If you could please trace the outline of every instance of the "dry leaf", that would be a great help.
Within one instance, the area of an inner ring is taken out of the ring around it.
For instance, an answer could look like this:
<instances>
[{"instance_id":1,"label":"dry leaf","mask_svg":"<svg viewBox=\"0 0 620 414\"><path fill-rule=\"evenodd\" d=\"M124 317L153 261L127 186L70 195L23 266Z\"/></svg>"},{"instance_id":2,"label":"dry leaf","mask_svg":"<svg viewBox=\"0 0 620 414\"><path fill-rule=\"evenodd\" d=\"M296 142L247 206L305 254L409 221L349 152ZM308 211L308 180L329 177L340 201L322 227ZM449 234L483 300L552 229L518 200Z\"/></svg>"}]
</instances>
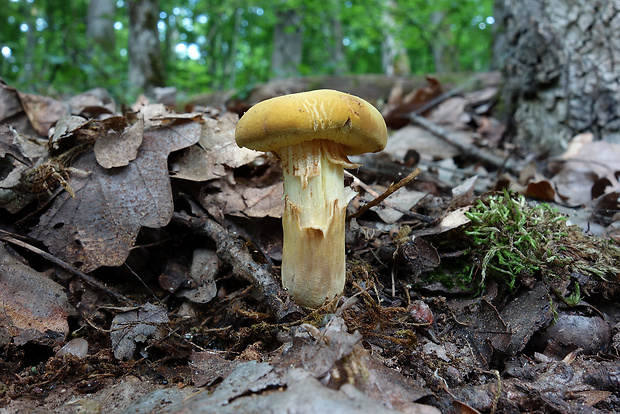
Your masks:
<instances>
[{"instance_id":1,"label":"dry leaf","mask_svg":"<svg viewBox=\"0 0 620 414\"><path fill-rule=\"evenodd\" d=\"M544 179L538 181L532 181L528 183L525 192L526 196L540 200L549 201L554 201L556 198L556 193L551 184L548 180Z\"/></svg>"},{"instance_id":2,"label":"dry leaf","mask_svg":"<svg viewBox=\"0 0 620 414\"><path fill-rule=\"evenodd\" d=\"M1 243L0 245L0 345L5 345L13 338L14 344L20 346L30 341L44 338L60 342L64 341L69 331L67 319L67 314L70 307L64 290L61 286L44 275L32 269L9 254Z\"/></svg>"},{"instance_id":3,"label":"dry leaf","mask_svg":"<svg viewBox=\"0 0 620 414\"><path fill-rule=\"evenodd\" d=\"M610 184L604 191L609 192L620 190L620 184L616 175L620 170L620 144L603 141L590 142L590 137L586 134L580 134L573 138L568 150L559 159L563 160L559 172L552 178L551 182L559 195L568 205L578 205L585 204L592 200L592 191L595 184L601 179L606 178Z\"/></svg>"},{"instance_id":4,"label":"dry leaf","mask_svg":"<svg viewBox=\"0 0 620 414\"><path fill-rule=\"evenodd\" d=\"M115 104L108 92L102 88L95 88L70 98L67 102L71 109L71 113L75 115L86 114L93 116L107 114L111 115L115 113Z\"/></svg>"},{"instance_id":5,"label":"dry leaf","mask_svg":"<svg viewBox=\"0 0 620 414\"><path fill-rule=\"evenodd\" d=\"M371 210L376 212L384 223L396 223L404 214L400 211L408 211L427 195L427 193L408 189L403 187L389 196L386 200L390 205L396 207L397 209L392 208L383 204L373 207L371 207Z\"/></svg>"},{"instance_id":6,"label":"dry leaf","mask_svg":"<svg viewBox=\"0 0 620 414\"><path fill-rule=\"evenodd\" d=\"M132 310L118 315L113 319L110 330L110 336L115 358L120 360L133 358L138 342L146 345L149 339L159 339L163 334L161 325L169 322L168 314L166 309L148 303L138 309Z\"/></svg>"},{"instance_id":7,"label":"dry leaf","mask_svg":"<svg viewBox=\"0 0 620 414\"><path fill-rule=\"evenodd\" d=\"M227 180L223 180L219 183L220 191L214 194L207 195L200 203L211 212L217 215L212 209L217 208L221 213L238 216L244 216L258 218L266 217L281 218L284 209L283 194L283 183L279 182L266 187L249 187L239 182L233 186L228 184Z\"/></svg>"},{"instance_id":8,"label":"dry leaf","mask_svg":"<svg viewBox=\"0 0 620 414\"><path fill-rule=\"evenodd\" d=\"M137 158L127 166L106 170L97 163L92 152L83 155L73 166L79 169L90 172L90 175L72 174L68 182L77 195L74 199L66 192L56 198L52 206L41 218L39 224L32 230L32 236L44 242L53 254L86 272L91 271L101 266L118 266L125 261L141 227L159 228L168 224L173 212L172 194L167 168L167 157L170 152L184 148L198 141L202 127L200 123L193 122L180 122L170 126L153 128L146 131Z\"/></svg>"},{"instance_id":9,"label":"dry leaf","mask_svg":"<svg viewBox=\"0 0 620 414\"><path fill-rule=\"evenodd\" d=\"M73 145L69 142L75 132L86 127L91 122L82 117L73 115L68 116L64 116L58 120L55 126L54 131L49 141L49 146L51 150L59 151L63 146L66 147Z\"/></svg>"},{"instance_id":10,"label":"dry leaf","mask_svg":"<svg viewBox=\"0 0 620 414\"><path fill-rule=\"evenodd\" d=\"M435 228L435 232L431 233L424 232L425 235L430 234L439 234L462 226L469 223L471 220L464 214L470 210L471 206L466 206L468 207L463 207L456 210L452 211L442 218L439 223Z\"/></svg>"},{"instance_id":11,"label":"dry leaf","mask_svg":"<svg viewBox=\"0 0 620 414\"><path fill-rule=\"evenodd\" d=\"M281 218L284 206L283 199L283 194L284 190L282 182L263 188L256 188L248 187L242 190L242 195L246 208L241 211L241 212L250 217L268 217Z\"/></svg>"},{"instance_id":12,"label":"dry leaf","mask_svg":"<svg viewBox=\"0 0 620 414\"><path fill-rule=\"evenodd\" d=\"M193 353L190 362L193 384L198 387L209 386L217 380L226 378L242 361L230 361L225 359L214 351L206 351Z\"/></svg>"},{"instance_id":13,"label":"dry leaf","mask_svg":"<svg viewBox=\"0 0 620 414\"><path fill-rule=\"evenodd\" d=\"M46 141L42 140L29 140L24 135L18 134L16 130L7 125L0 125L0 159L4 159L0 164L0 206L11 213L16 213L35 199L35 195L28 192L24 191L21 179L23 173L34 165L39 159L48 154Z\"/></svg>"},{"instance_id":14,"label":"dry leaf","mask_svg":"<svg viewBox=\"0 0 620 414\"><path fill-rule=\"evenodd\" d=\"M13 88L4 84L0 78L0 123L4 124L4 123L8 124L20 133L33 137L37 136L37 131L35 131L26 113L25 113L17 91Z\"/></svg>"},{"instance_id":15,"label":"dry leaf","mask_svg":"<svg viewBox=\"0 0 620 414\"><path fill-rule=\"evenodd\" d=\"M442 86L438 80L430 76L426 76L427 83L418 87L403 97L401 93L392 93L388 102L385 106L382 112L388 127L395 129L403 127L409 123L407 115L412 112L419 109L424 105L433 99L439 96L444 92Z\"/></svg>"},{"instance_id":16,"label":"dry leaf","mask_svg":"<svg viewBox=\"0 0 620 414\"><path fill-rule=\"evenodd\" d=\"M32 125L40 135L47 136L51 127L54 126L59 119L69 114L70 110L68 105L48 97L38 95L18 93L22 105Z\"/></svg>"},{"instance_id":17,"label":"dry leaf","mask_svg":"<svg viewBox=\"0 0 620 414\"><path fill-rule=\"evenodd\" d=\"M0 121L4 121L9 118L13 117L23 111L23 108L20 101L15 89L4 84L0 80Z\"/></svg>"},{"instance_id":18,"label":"dry leaf","mask_svg":"<svg viewBox=\"0 0 620 414\"><path fill-rule=\"evenodd\" d=\"M96 141L94 147L94 152L97 160L100 165L105 168L109 168L125 166L137 157L138 151L143 139L144 127L144 121L140 119L130 127L122 130L120 128L110 129L99 136Z\"/></svg>"},{"instance_id":19,"label":"dry leaf","mask_svg":"<svg viewBox=\"0 0 620 414\"><path fill-rule=\"evenodd\" d=\"M237 146L234 136L235 128L238 119L236 115L228 113L217 119L205 118L206 127L197 145L190 147L174 160L174 177L194 181L205 181L223 177L226 173L226 167L236 168L249 163L256 159L262 153Z\"/></svg>"},{"instance_id":20,"label":"dry leaf","mask_svg":"<svg viewBox=\"0 0 620 414\"><path fill-rule=\"evenodd\" d=\"M453 198L450 207L451 210L456 209L463 207L469 206L473 203L475 199L475 195L474 191L478 176L472 176L456 187L453 188L452 191Z\"/></svg>"},{"instance_id":21,"label":"dry leaf","mask_svg":"<svg viewBox=\"0 0 620 414\"><path fill-rule=\"evenodd\" d=\"M408 151L413 150L418 151L423 158L430 160L437 159L452 158L460 154L460 150L455 146L436 136L422 128L414 126L408 126L396 131L391 135L386 147L381 154L389 154L397 159L404 160ZM466 135L462 132L454 132L465 140L467 139L471 141L470 134Z\"/></svg>"},{"instance_id":22,"label":"dry leaf","mask_svg":"<svg viewBox=\"0 0 620 414\"><path fill-rule=\"evenodd\" d=\"M585 390L583 391L578 391L573 393L572 396L582 400L584 405L591 407L605 400L614 394L610 391L594 390Z\"/></svg>"},{"instance_id":23,"label":"dry leaf","mask_svg":"<svg viewBox=\"0 0 620 414\"><path fill-rule=\"evenodd\" d=\"M189 270L188 275L192 282L193 287L189 288L181 288L176 293L177 296L184 297L195 303L206 303L212 300L217 295L217 288L215 279L222 266L222 264L215 251L206 249L199 248L194 250L191 267Z\"/></svg>"},{"instance_id":24,"label":"dry leaf","mask_svg":"<svg viewBox=\"0 0 620 414\"><path fill-rule=\"evenodd\" d=\"M193 377L201 384L211 384L220 377L224 378L213 393L198 394L175 406L170 406L168 413L194 412L207 406L213 413L253 413L267 410L271 412L312 413L320 412L339 413L393 413L392 409L398 409L402 412L439 413L436 408L413 403L413 401L433 394L396 372L375 361L371 354L360 345L361 333L349 334L343 319L334 316L321 330L307 324L291 329L291 341L281 347L279 353L270 363L253 361L249 362L228 361L208 351L192 356ZM273 392L265 393L270 388Z\"/></svg>"}]
</instances>

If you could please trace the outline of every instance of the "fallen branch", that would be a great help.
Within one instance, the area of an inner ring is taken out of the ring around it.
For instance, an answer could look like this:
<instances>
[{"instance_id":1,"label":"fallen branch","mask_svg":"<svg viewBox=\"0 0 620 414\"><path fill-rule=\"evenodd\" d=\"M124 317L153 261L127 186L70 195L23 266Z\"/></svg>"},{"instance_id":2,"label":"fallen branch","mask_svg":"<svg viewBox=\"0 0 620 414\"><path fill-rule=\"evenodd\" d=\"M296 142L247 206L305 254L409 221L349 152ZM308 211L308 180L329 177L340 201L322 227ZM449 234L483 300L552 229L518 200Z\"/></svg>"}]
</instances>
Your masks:
<instances>
[{"instance_id":1,"label":"fallen branch","mask_svg":"<svg viewBox=\"0 0 620 414\"><path fill-rule=\"evenodd\" d=\"M505 170L513 174L518 175L519 171L515 163L510 160L495 155L483 149L462 142L458 139L454 138L451 133L437 124L432 122L415 112L413 112L408 115L409 120L449 143L468 155L480 161L486 165L496 168Z\"/></svg>"},{"instance_id":2,"label":"fallen branch","mask_svg":"<svg viewBox=\"0 0 620 414\"><path fill-rule=\"evenodd\" d=\"M302 309L292 301L290 297L276 280L269 265L260 265L254 262L244 240L233 236L222 226L204 216L198 217L191 216L185 212L173 214L172 221L188 227L196 233L208 237L216 243L216 253L221 260L232 268L233 275L237 278L252 284L258 291L262 299L274 314L279 322L294 318L295 314L299 316L305 315Z\"/></svg>"},{"instance_id":3,"label":"fallen branch","mask_svg":"<svg viewBox=\"0 0 620 414\"><path fill-rule=\"evenodd\" d=\"M82 272L65 262L51 254L14 237L10 233L0 230L0 239L31 251L37 254L47 260L62 268L68 272L78 277L88 284L106 293L119 301L128 305L134 305L136 301L134 301L111 288L98 281L94 278Z\"/></svg>"}]
</instances>

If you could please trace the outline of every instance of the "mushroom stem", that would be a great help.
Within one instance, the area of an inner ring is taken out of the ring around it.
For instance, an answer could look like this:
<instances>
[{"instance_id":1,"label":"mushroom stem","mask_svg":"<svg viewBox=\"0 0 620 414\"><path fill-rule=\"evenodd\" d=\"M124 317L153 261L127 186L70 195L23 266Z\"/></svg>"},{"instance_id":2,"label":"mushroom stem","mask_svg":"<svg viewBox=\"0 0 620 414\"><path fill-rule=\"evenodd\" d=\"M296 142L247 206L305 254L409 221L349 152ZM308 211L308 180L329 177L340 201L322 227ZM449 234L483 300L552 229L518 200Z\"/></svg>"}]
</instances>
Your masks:
<instances>
[{"instance_id":1,"label":"mushroom stem","mask_svg":"<svg viewBox=\"0 0 620 414\"><path fill-rule=\"evenodd\" d=\"M315 140L279 148L277 152L283 162L285 209L283 215L283 238L282 281L296 302L305 307L316 308L342 292L346 277L345 248L345 227L346 207L355 194L352 189L344 187L344 168L354 168L358 165L349 162L343 147L336 143L324 140Z\"/></svg>"}]
</instances>

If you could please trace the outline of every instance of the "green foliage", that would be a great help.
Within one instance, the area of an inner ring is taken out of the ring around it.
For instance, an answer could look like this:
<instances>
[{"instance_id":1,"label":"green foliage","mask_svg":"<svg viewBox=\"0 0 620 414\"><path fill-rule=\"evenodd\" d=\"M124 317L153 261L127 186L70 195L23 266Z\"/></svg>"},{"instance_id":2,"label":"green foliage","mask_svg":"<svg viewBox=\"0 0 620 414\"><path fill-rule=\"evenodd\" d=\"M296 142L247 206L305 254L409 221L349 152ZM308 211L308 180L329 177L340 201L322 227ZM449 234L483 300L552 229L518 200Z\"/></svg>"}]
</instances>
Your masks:
<instances>
[{"instance_id":1,"label":"green foliage","mask_svg":"<svg viewBox=\"0 0 620 414\"><path fill-rule=\"evenodd\" d=\"M246 0L160 0L160 38L166 61L167 84L176 86L189 94L218 89L243 88L250 84L267 81L271 76L271 56L273 52L273 36L278 11L296 10L301 18L303 33L303 55L299 75L382 72L382 42L388 34L405 46L413 73L420 74L437 71L438 60L433 58L433 52L444 49L442 69L463 71L480 70L489 68L492 33L486 19L492 15L492 0L440 0L433 2L418 0L326 0L319 2L296 0L264 0L257 2ZM0 78L23 91L50 94L74 94L93 87L104 87L123 100L134 94L127 80L129 25L126 0L116 0L114 51L105 52L96 46L86 35L88 0L51 0L44 2L28 0L8 0L0 12ZM394 18L394 27L387 27L384 17L386 13ZM334 57L340 48L344 59L338 60Z\"/></svg>"},{"instance_id":2,"label":"green foliage","mask_svg":"<svg viewBox=\"0 0 620 414\"><path fill-rule=\"evenodd\" d=\"M118 49L114 55L105 54L86 37L86 20L88 0L35 2L23 0L14 0L0 8L0 49L3 53L0 57L0 78L23 91L50 94L74 94L93 87L100 86L116 91L126 87L126 73L127 59L121 55ZM119 7L116 19L127 27L124 10ZM126 48L127 34L116 39L124 42ZM10 55L6 56L5 46L10 49Z\"/></svg>"},{"instance_id":3,"label":"green foliage","mask_svg":"<svg viewBox=\"0 0 620 414\"><path fill-rule=\"evenodd\" d=\"M398 2L398 10L392 12L398 22L396 26L399 37L404 40L412 63L414 73L434 72L438 70L437 65L443 65L443 70L450 72L459 71L478 71L488 69L491 61L493 12L491 1L479 0L458 1L454 0L438 0L431 2L420 0L412 0L404 2ZM433 50L444 49L440 63L433 59Z\"/></svg>"},{"instance_id":4,"label":"green foliage","mask_svg":"<svg viewBox=\"0 0 620 414\"><path fill-rule=\"evenodd\" d=\"M544 266L559 259L552 251L547 249L548 246L556 244L566 235L566 217L561 215L547 204L529 206L522 195L513 197L505 190L503 194L488 197L484 202L480 201L465 214L472 221L465 232L476 247L474 255L481 271L480 285L484 285L488 274L504 283L512 290L519 277L531 277Z\"/></svg>"},{"instance_id":5,"label":"green foliage","mask_svg":"<svg viewBox=\"0 0 620 414\"><path fill-rule=\"evenodd\" d=\"M580 286L578 282L575 282L573 292L569 296L565 298L565 302L570 306L576 306L583 298L581 294L581 291Z\"/></svg>"}]
</instances>

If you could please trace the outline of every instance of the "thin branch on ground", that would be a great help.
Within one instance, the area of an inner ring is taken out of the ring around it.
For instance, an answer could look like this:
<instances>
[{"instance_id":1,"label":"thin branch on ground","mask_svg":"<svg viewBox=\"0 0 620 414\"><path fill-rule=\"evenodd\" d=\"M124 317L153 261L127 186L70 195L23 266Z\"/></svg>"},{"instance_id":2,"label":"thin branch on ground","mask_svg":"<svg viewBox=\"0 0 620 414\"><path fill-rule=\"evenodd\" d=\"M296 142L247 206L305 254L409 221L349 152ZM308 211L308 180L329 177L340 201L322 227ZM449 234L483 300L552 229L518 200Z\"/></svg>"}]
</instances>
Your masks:
<instances>
[{"instance_id":1,"label":"thin branch on ground","mask_svg":"<svg viewBox=\"0 0 620 414\"><path fill-rule=\"evenodd\" d=\"M347 217L347 220L358 217L360 216L371 208L379 204L385 200L389 196L399 189L406 185L410 183L419 175L421 171L416 168L413 172L408 175L395 184L391 184L387 190L367 204L363 206L357 211Z\"/></svg>"},{"instance_id":2,"label":"thin branch on ground","mask_svg":"<svg viewBox=\"0 0 620 414\"><path fill-rule=\"evenodd\" d=\"M109 287L98 281L94 278L84 273L58 258L49 253L42 250L30 244L16 238L10 233L0 230L0 239L31 251L37 254L47 260L62 268L73 275L78 277L91 286L104 292L121 302L122 302L128 305L134 305L136 302L123 295L114 289Z\"/></svg>"},{"instance_id":3,"label":"thin branch on ground","mask_svg":"<svg viewBox=\"0 0 620 414\"><path fill-rule=\"evenodd\" d=\"M424 104L420 107L414 111L415 114L420 115L429 110L434 108L438 106L442 103L450 98L460 94L479 80L477 76L473 76L462 84L450 90L445 92L439 96L432 99Z\"/></svg>"},{"instance_id":4,"label":"thin branch on ground","mask_svg":"<svg viewBox=\"0 0 620 414\"><path fill-rule=\"evenodd\" d=\"M232 268L233 275L237 278L252 284L258 291L262 300L274 314L279 322L305 315L304 311L297 305L293 301L276 280L273 274L273 269L267 264L260 265L254 261L244 241L238 237L233 236L223 227L205 216L196 217L182 212L173 214L173 222L186 226L197 234L205 236L214 241L216 245L216 253L221 260Z\"/></svg>"},{"instance_id":5,"label":"thin branch on ground","mask_svg":"<svg viewBox=\"0 0 620 414\"><path fill-rule=\"evenodd\" d=\"M388 201L384 200L383 203L385 206L395 210L406 216L414 217L424 222L431 223L437 219L422 214L416 213L412 211L403 209L396 206ZM376 192L370 186L348 171L344 171L345 176L352 178L354 184L364 189L368 193L374 197L378 197L381 195ZM416 173L415 172L409 173L411 174Z\"/></svg>"},{"instance_id":6,"label":"thin branch on ground","mask_svg":"<svg viewBox=\"0 0 620 414\"><path fill-rule=\"evenodd\" d=\"M408 114L408 119L415 124L425 129L454 146L464 153L480 161L486 165L502 170L505 170L518 176L519 170L516 163L507 158L500 157L484 149L465 143L460 140L455 138L452 133L433 122L414 112Z\"/></svg>"}]
</instances>

